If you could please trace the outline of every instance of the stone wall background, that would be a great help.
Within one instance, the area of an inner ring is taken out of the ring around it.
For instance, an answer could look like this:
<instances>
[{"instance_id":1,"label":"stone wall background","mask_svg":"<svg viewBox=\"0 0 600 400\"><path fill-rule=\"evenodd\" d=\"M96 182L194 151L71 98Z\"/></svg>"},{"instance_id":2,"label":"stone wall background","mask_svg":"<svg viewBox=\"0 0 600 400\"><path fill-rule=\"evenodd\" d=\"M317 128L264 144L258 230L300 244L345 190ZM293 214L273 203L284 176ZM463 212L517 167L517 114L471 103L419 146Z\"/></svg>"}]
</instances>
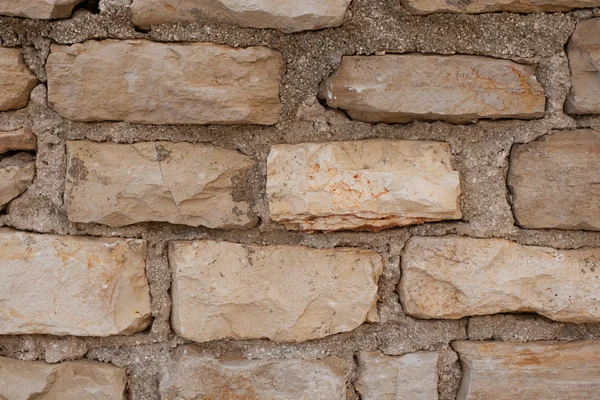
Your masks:
<instances>
[{"instance_id":1,"label":"stone wall background","mask_svg":"<svg viewBox=\"0 0 600 400\"><path fill-rule=\"evenodd\" d=\"M400 277L400 258L406 241L412 236L464 235L475 238L505 238L522 244L567 249L600 246L600 232L522 229L515 225L506 182L509 154L514 143L528 143L555 130L590 128L600 130L600 117L566 115L562 109L570 88L569 67L564 48L578 21L600 16L598 8L551 14L436 14L421 17L409 14L397 0L353 0L346 21L341 28L293 34L212 24L166 25L144 32L133 27L128 0L100 0L97 6L88 1L68 20L46 21L0 17L0 46L24 48L24 60L41 82L33 91L28 108L0 113L0 131L9 131L30 125L37 136L36 177L32 186L0 215L0 226L32 232L105 237L138 238L148 240L147 272L152 298L153 323L149 330L135 335L103 338L58 337L36 335L0 336L0 355L25 360L45 360L49 362L82 359L98 360L127 368L130 399L158 399L158 383L170 351L185 342L170 330L170 270L167 258L167 243L172 240L213 239L253 245L294 244L318 248L351 247L371 249L384 256L385 268L379 284L379 323L364 325L354 331L304 343L277 343L264 340L244 341L222 340L198 345L219 357L234 351L251 358L300 357L311 360L333 355L346 359L350 384L357 378L356 352L380 350L391 356L422 350L439 351L440 399L454 399L461 377L457 355L448 344L455 339L517 341L600 339L600 324L578 324L558 323L533 314L474 317L456 321L418 320L405 316L398 300L397 287ZM115 122L79 123L63 119L47 105L44 67L51 43L68 44L105 38L122 39L142 38L162 42L213 42L239 47L263 45L281 52L288 65L280 92L284 108L277 126L149 126ZM270 221L265 192L266 158L272 144L384 138L445 141L451 145L453 167L460 171L463 195L461 199L462 221L434 223L373 233L368 232L304 233L288 232ZM253 209L262 221L258 227L247 231L222 231L159 223L145 223L122 228L68 222L63 201L66 167L66 140L74 139L128 143L159 140L211 144L241 151L260 162L244 184L244 196L254 200ZM388 125L353 122L341 113L324 107L316 100L320 84L338 68L343 55L372 55L386 52L484 55L537 66L537 76L547 95L547 114L539 120L480 121L476 124L456 125L441 122ZM359 398L350 385L349 398Z\"/></svg>"}]
</instances>

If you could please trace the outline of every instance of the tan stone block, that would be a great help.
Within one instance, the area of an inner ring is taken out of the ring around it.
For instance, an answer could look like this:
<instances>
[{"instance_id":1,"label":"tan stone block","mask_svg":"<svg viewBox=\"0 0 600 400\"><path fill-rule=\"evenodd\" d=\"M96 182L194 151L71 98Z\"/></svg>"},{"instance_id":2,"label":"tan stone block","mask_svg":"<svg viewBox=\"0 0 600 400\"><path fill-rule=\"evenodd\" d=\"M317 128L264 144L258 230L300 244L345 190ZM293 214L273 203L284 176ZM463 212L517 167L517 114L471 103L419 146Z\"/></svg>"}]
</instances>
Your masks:
<instances>
[{"instance_id":1,"label":"tan stone block","mask_svg":"<svg viewBox=\"0 0 600 400\"><path fill-rule=\"evenodd\" d=\"M134 333L145 329L150 321L150 297L145 271L146 242L138 240L46 235L34 234L0 228L0 334L38 334L92 336L103 336Z\"/></svg>"},{"instance_id":2,"label":"tan stone block","mask_svg":"<svg viewBox=\"0 0 600 400\"><path fill-rule=\"evenodd\" d=\"M0 3L0 15L4 15L11 16L45 20L52 19L69 18L71 15L75 6L84 0L2 0Z\"/></svg>"},{"instance_id":3,"label":"tan stone block","mask_svg":"<svg viewBox=\"0 0 600 400\"><path fill-rule=\"evenodd\" d=\"M47 63L49 105L66 118L78 121L123 121L145 124L249 124L272 125L278 122L281 105L279 97L279 86L285 63L280 53L265 47L251 47L243 49L209 43L160 43L143 40L105 40L101 41L88 41L70 46L53 45Z\"/></svg>"},{"instance_id":4,"label":"tan stone block","mask_svg":"<svg viewBox=\"0 0 600 400\"><path fill-rule=\"evenodd\" d=\"M571 90L566 102L565 108L568 113L575 114L600 114L600 17L579 22L567 46L567 51L571 73Z\"/></svg>"},{"instance_id":5,"label":"tan stone block","mask_svg":"<svg viewBox=\"0 0 600 400\"><path fill-rule=\"evenodd\" d=\"M278 145L272 147L268 160L267 193L272 220L285 224L288 229L305 231L366 230L377 231L387 228L448 219L461 219L461 212L459 206L460 189L459 174L451 166L449 145L441 142L390 140L376 140L361 141Z\"/></svg>"},{"instance_id":6,"label":"tan stone block","mask_svg":"<svg viewBox=\"0 0 600 400\"><path fill-rule=\"evenodd\" d=\"M38 82L36 77L27 67L24 63L22 55L22 49L0 47L0 86L2 89L0 92L0 111L6 111L26 107L29 101L29 97L31 92Z\"/></svg>"},{"instance_id":7,"label":"tan stone block","mask_svg":"<svg viewBox=\"0 0 600 400\"><path fill-rule=\"evenodd\" d=\"M530 119L542 117L545 112L545 97L543 89L536 79L535 67L487 57L459 55L447 56L433 55L407 54L401 55L367 56L345 56L335 74L326 81L323 94L329 106L346 111L352 119L368 122L403 123L419 120L440 120L456 123L468 123L484 118L489 119L512 118Z\"/></svg>"},{"instance_id":8,"label":"tan stone block","mask_svg":"<svg viewBox=\"0 0 600 400\"><path fill-rule=\"evenodd\" d=\"M315 249L298 246L269 246L263 247L211 241L171 242L169 250L169 259L173 274L171 291L173 302L172 325L176 333L186 339L203 342L225 338L244 339L268 339L285 342L311 340L355 329L366 321L377 321L377 283L383 267L382 257L373 251L349 248Z\"/></svg>"},{"instance_id":9,"label":"tan stone block","mask_svg":"<svg viewBox=\"0 0 600 400\"><path fill-rule=\"evenodd\" d=\"M35 161L31 155L24 153L5 158L0 161L0 208L23 193L32 184L35 174ZM2 145L0 136L0 146Z\"/></svg>"},{"instance_id":10,"label":"tan stone block","mask_svg":"<svg viewBox=\"0 0 600 400\"><path fill-rule=\"evenodd\" d=\"M579 8L588 8L600 6L600 0L465 0L401 0L402 4L411 12L415 14L426 14L442 12L461 13L479 13L498 12L502 11L519 13L548 12L563 12Z\"/></svg>"},{"instance_id":11,"label":"tan stone block","mask_svg":"<svg viewBox=\"0 0 600 400\"><path fill-rule=\"evenodd\" d=\"M0 132L0 154L2 154L11 151L35 151L37 147L37 139L30 126L17 130L5 132Z\"/></svg>"}]
</instances>

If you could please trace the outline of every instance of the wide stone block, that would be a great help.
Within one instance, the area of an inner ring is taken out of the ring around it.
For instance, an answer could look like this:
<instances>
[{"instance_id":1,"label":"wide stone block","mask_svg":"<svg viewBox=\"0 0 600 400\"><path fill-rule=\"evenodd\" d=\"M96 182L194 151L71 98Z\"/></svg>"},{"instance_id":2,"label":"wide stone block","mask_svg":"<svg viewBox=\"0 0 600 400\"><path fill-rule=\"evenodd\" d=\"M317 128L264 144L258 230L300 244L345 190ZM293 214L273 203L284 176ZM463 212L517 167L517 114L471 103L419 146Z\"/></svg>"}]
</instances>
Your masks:
<instances>
[{"instance_id":1,"label":"wide stone block","mask_svg":"<svg viewBox=\"0 0 600 400\"><path fill-rule=\"evenodd\" d=\"M97 223L118 227L148 221L159 221L212 228L231 229L251 228L257 224L259 218L249 215L251 206L245 201L237 201L234 195L237 180L244 177L255 164L253 159L239 152L205 144L161 142L143 142L131 144L100 143L89 141L67 141L68 162L65 201L68 217L72 222Z\"/></svg>"},{"instance_id":2,"label":"wide stone block","mask_svg":"<svg viewBox=\"0 0 600 400\"><path fill-rule=\"evenodd\" d=\"M48 103L64 117L78 121L123 121L146 124L250 124L271 125L277 123L282 106L279 97L279 85L285 66L282 54L265 47L251 47L243 49L209 43L160 43L143 40L104 40L100 41L88 41L70 46L53 45L47 63L48 87Z\"/></svg>"},{"instance_id":3,"label":"wide stone block","mask_svg":"<svg viewBox=\"0 0 600 400\"><path fill-rule=\"evenodd\" d=\"M340 26L351 0L305 0L301 2L290 0L222 0L134 0L131 6L134 24L143 28L148 28L152 25L198 21L203 22L211 22L215 21L234 24L245 27L260 28L272 28L287 32L294 32Z\"/></svg>"},{"instance_id":4,"label":"wide stone block","mask_svg":"<svg viewBox=\"0 0 600 400\"><path fill-rule=\"evenodd\" d=\"M452 168L450 150L448 143L423 141L381 140L321 143L310 143L295 145L276 145L272 147L267 164L267 193L272 220L285 224L287 229L304 231L367 230L376 231L388 228L441 220L461 218L459 199L461 193L459 173Z\"/></svg>"},{"instance_id":5,"label":"wide stone block","mask_svg":"<svg viewBox=\"0 0 600 400\"><path fill-rule=\"evenodd\" d=\"M600 113L600 18L595 18L579 22L567 46L567 51L571 73L571 81L572 87L565 106L566 112L573 114L596 114Z\"/></svg>"},{"instance_id":6,"label":"wide stone block","mask_svg":"<svg viewBox=\"0 0 600 400\"><path fill-rule=\"evenodd\" d=\"M473 342L459 341L452 344L459 355L463 373L461 385L456 400L524 400L539 399L584 400L600 398L600 341L586 341L566 343L556 342L516 343L488 342Z\"/></svg>"},{"instance_id":7,"label":"wide stone block","mask_svg":"<svg viewBox=\"0 0 600 400\"><path fill-rule=\"evenodd\" d=\"M364 56L345 56L335 74L326 81L322 95L329 106L343 110L353 119L368 122L403 123L419 120L433 121L440 120L456 123L470 123L482 118L490 119L511 118L532 119L542 117L545 112L545 94L535 75L535 67L487 57L459 55L448 56L434 55L407 54L403 55Z\"/></svg>"},{"instance_id":8,"label":"wide stone block","mask_svg":"<svg viewBox=\"0 0 600 400\"><path fill-rule=\"evenodd\" d=\"M0 399L15 400L104 400L127 400L125 394L127 375L125 370L111 365L89 361L81 361L65 362L58 364L50 364L34 361L22 361L8 358L0 357Z\"/></svg>"},{"instance_id":9,"label":"wide stone block","mask_svg":"<svg viewBox=\"0 0 600 400\"><path fill-rule=\"evenodd\" d=\"M84 0L2 0L0 3L0 15L4 15L11 16L45 20L54 19L66 18L70 17L75 6Z\"/></svg>"},{"instance_id":10,"label":"wide stone block","mask_svg":"<svg viewBox=\"0 0 600 400\"><path fill-rule=\"evenodd\" d=\"M345 363L343 359L332 357L314 361L308 361L296 358L288 359L264 359L260 360L236 359L220 360L191 346L185 346L177 349L170 360L160 385L161 400L198 399L221 399L316 400L346 400Z\"/></svg>"},{"instance_id":11,"label":"wide stone block","mask_svg":"<svg viewBox=\"0 0 600 400\"><path fill-rule=\"evenodd\" d=\"M415 14L428 14L441 12L462 13L478 13L499 12L503 11L507 12L522 13L545 12L563 12L579 8L587 8L600 6L600 0L465 0L401 0L402 4L411 12Z\"/></svg>"},{"instance_id":12,"label":"wide stone block","mask_svg":"<svg viewBox=\"0 0 600 400\"><path fill-rule=\"evenodd\" d=\"M526 144L515 145L511 151L508 184L511 190L514 214L519 225L526 228L540 229L544 228L600 230L600 132L582 130L560 132L543 137L539 140Z\"/></svg>"},{"instance_id":13,"label":"wide stone block","mask_svg":"<svg viewBox=\"0 0 600 400\"><path fill-rule=\"evenodd\" d=\"M146 328L150 321L150 295L145 273L146 242L139 240L45 235L34 234L6 229L0 229L0 334L41 334L87 336L104 336L135 333Z\"/></svg>"},{"instance_id":14,"label":"wide stone block","mask_svg":"<svg viewBox=\"0 0 600 400\"><path fill-rule=\"evenodd\" d=\"M12 151L35 151L37 147L37 138L30 127L26 127L17 130L5 132L0 132L0 155Z\"/></svg>"},{"instance_id":15,"label":"wide stone block","mask_svg":"<svg viewBox=\"0 0 600 400\"><path fill-rule=\"evenodd\" d=\"M31 92L38 82L34 74L28 69L23 60L23 56L22 49L0 47L0 86L3 90L0 90L0 111L6 111L26 107L29 101L29 97Z\"/></svg>"},{"instance_id":16,"label":"wide stone block","mask_svg":"<svg viewBox=\"0 0 600 400\"><path fill-rule=\"evenodd\" d=\"M259 339L266 338L276 341L304 341L353 330L365 322L377 320L378 280L383 268L382 258L374 251L348 248L322 249L283 245L263 247L211 241L171 242L169 249L169 260L173 273L171 292L173 301L172 326L176 333L186 339L202 342L226 338L243 339Z\"/></svg>"},{"instance_id":17,"label":"wide stone block","mask_svg":"<svg viewBox=\"0 0 600 400\"><path fill-rule=\"evenodd\" d=\"M428 319L457 319L469 316L511 312L535 312L557 321L579 323L600 322L600 309L597 304L600 291L600 282L596 269L600 267L600 248L586 248L575 250L557 250L545 247L525 246L502 239L475 239L464 237L448 236L444 237L412 237L407 244L402 259L402 275L399 290L404 311L413 317Z\"/></svg>"}]
</instances>

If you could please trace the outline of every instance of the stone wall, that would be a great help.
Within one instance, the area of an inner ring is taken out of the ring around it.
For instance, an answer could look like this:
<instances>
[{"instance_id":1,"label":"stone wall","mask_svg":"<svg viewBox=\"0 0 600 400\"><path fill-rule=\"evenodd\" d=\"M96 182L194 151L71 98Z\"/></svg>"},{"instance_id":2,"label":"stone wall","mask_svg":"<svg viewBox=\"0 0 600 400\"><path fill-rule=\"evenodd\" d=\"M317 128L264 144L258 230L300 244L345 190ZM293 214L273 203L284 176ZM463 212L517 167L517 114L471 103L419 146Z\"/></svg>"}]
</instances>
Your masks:
<instances>
[{"instance_id":1,"label":"stone wall","mask_svg":"<svg viewBox=\"0 0 600 400\"><path fill-rule=\"evenodd\" d=\"M303 1L181 0L2 0L0 12L0 399L409 399L600 399L600 112L600 0L307 0Z\"/></svg>"}]
</instances>

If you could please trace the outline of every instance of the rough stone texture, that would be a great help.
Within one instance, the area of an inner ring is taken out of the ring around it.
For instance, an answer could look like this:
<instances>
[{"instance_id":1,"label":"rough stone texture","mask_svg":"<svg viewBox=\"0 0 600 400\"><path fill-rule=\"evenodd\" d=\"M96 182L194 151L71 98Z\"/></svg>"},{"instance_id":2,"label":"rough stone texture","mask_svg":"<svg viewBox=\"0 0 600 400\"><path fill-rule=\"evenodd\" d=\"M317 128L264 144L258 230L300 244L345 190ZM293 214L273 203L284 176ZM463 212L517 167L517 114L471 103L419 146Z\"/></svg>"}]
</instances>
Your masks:
<instances>
[{"instance_id":1,"label":"rough stone texture","mask_svg":"<svg viewBox=\"0 0 600 400\"><path fill-rule=\"evenodd\" d=\"M600 283L596 269L600 266L600 249L558 250L544 247L524 246L502 239L475 239L464 237L451 236L438 238L415 237L409 240L402 261L403 274L399 289L403 308L406 313L417 318L446 318L455 319L473 315L482 315L506 312L535 312L557 321L579 323L600 321L600 310L598 306Z\"/></svg>"},{"instance_id":2,"label":"rough stone texture","mask_svg":"<svg viewBox=\"0 0 600 400\"><path fill-rule=\"evenodd\" d=\"M236 24L240 26L258 28L272 28L287 32L294 32L319 29L338 26L342 24L350 0L305 0L300 2L292 0L206 0L202 1L194 0L134 0L131 6L134 24L143 28L165 23L174 23L200 21L217 21Z\"/></svg>"},{"instance_id":3,"label":"rough stone texture","mask_svg":"<svg viewBox=\"0 0 600 400\"><path fill-rule=\"evenodd\" d=\"M67 18L71 16L74 7L84 0L3 0L0 4L0 15L3 15L36 19L52 19Z\"/></svg>"},{"instance_id":4,"label":"rough stone texture","mask_svg":"<svg viewBox=\"0 0 600 400\"><path fill-rule=\"evenodd\" d=\"M572 10L578 8L588 8L600 6L600 0L401 0L402 4L411 12L415 14L428 14L441 12L462 13L477 13L498 12L502 11L519 13L546 12L560 12Z\"/></svg>"},{"instance_id":5,"label":"rough stone texture","mask_svg":"<svg viewBox=\"0 0 600 400\"><path fill-rule=\"evenodd\" d=\"M94 222L116 227L147 221L165 221L177 224L227 229L251 228L257 224L258 218L249 216L249 206L246 201L234 201L233 192L236 187L234 182L245 174L255 165L255 161L239 152L205 144L161 142L141 142L132 145L86 141L68 141L67 146L67 175L65 195L66 210L70 220L76 222Z\"/></svg>"},{"instance_id":6,"label":"rough stone texture","mask_svg":"<svg viewBox=\"0 0 600 400\"><path fill-rule=\"evenodd\" d=\"M150 301L145 272L145 260L146 242L138 240L107 239L33 234L0 228L0 334L47 334L58 335L103 336L118 334L130 334L144 329L150 321Z\"/></svg>"},{"instance_id":7,"label":"rough stone texture","mask_svg":"<svg viewBox=\"0 0 600 400\"><path fill-rule=\"evenodd\" d=\"M331 231L348 229L353 230L377 230L426 222L461 218L459 199L461 191L458 172L452 168L448 143L421 141L367 140L360 141L273 146L267 162L267 193L271 217L275 221L283 223L288 229L306 231L324 230Z\"/></svg>"},{"instance_id":8,"label":"rough stone texture","mask_svg":"<svg viewBox=\"0 0 600 400\"><path fill-rule=\"evenodd\" d=\"M18 153L20 154L0 160L0 208L24 192L32 184L35 174L35 162L32 156L25 153ZM2 145L0 136L0 146Z\"/></svg>"},{"instance_id":9,"label":"rough stone texture","mask_svg":"<svg viewBox=\"0 0 600 400\"><path fill-rule=\"evenodd\" d=\"M585 341L569 343L545 342L528 344L488 342L469 342L461 341L453 343L453 347L459 354L463 371L463 378L457 400L485 400L490 399L507 400L554 399L569 400L584 400L598 398L600 394L600 341Z\"/></svg>"},{"instance_id":10,"label":"rough stone texture","mask_svg":"<svg viewBox=\"0 0 600 400\"><path fill-rule=\"evenodd\" d=\"M22 108L28 105L29 95L37 83L37 78L27 67L23 61L23 53L22 49L0 47L0 89L0 111L4 111Z\"/></svg>"},{"instance_id":11,"label":"rough stone texture","mask_svg":"<svg viewBox=\"0 0 600 400\"><path fill-rule=\"evenodd\" d=\"M543 117L545 110L545 98L543 89L536 79L534 67L491 58L459 55L451 56L408 54L410 55L348 56L343 58L340 68L325 82L324 95L328 105L345 111L355 120L370 122L403 123L419 120L441 120L457 123L467 123L482 118L518 118L529 119Z\"/></svg>"},{"instance_id":12,"label":"rough stone texture","mask_svg":"<svg viewBox=\"0 0 600 400\"><path fill-rule=\"evenodd\" d=\"M567 112L573 114L596 114L600 113L600 95L598 94L600 90L600 19L597 18L579 22L568 44L567 50L568 54L571 73L571 91L567 99L565 106Z\"/></svg>"},{"instance_id":13,"label":"rough stone texture","mask_svg":"<svg viewBox=\"0 0 600 400\"><path fill-rule=\"evenodd\" d=\"M508 183L513 195L513 208L517 222L525 228L538 229L544 228L600 230L600 132L582 130L555 133L528 144L514 146L511 152Z\"/></svg>"},{"instance_id":14,"label":"rough stone texture","mask_svg":"<svg viewBox=\"0 0 600 400\"><path fill-rule=\"evenodd\" d=\"M408 354L398 357L382 355L382 352L376 352L362 352L358 353L359 377L354 386L360 395L362 400L395 400L399 399L422 400L438 400L438 353L430 352L421 352Z\"/></svg>"},{"instance_id":15,"label":"rough stone texture","mask_svg":"<svg viewBox=\"0 0 600 400\"><path fill-rule=\"evenodd\" d=\"M344 360L334 357L328 357L321 360L307 361L300 359L271 359L251 360L239 358L220 360L192 346L182 346L171 357L166 371L160 383L161 400L225 399L314 400L346 400L346 390L344 374L345 366Z\"/></svg>"},{"instance_id":16,"label":"rough stone texture","mask_svg":"<svg viewBox=\"0 0 600 400\"><path fill-rule=\"evenodd\" d=\"M271 125L277 123L282 106L279 99L279 82L283 73L284 61L280 53L264 47L253 47L242 49L208 43L159 43L143 40L105 41L89 41L71 46L53 45L47 63L48 87L48 103L64 117L78 121L98 121L113 120L149 124L254 124Z\"/></svg>"},{"instance_id":17,"label":"rough stone texture","mask_svg":"<svg viewBox=\"0 0 600 400\"><path fill-rule=\"evenodd\" d=\"M29 126L24 128L7 132L0 132L0 154L12 151L35 151L37 147L36 142L36 137L31 128Z\"/></svg>"},{"instance_id":18,"label":"rough stone texture","mask_svg":"<svg viewBox=\"0 0 600 400\"><path fill-rule=\"evenodd\" d=\"M172 325L175 331L186 339L202 342L224 338L247 339L267 338L276 341L301 341L319 338L355 329L366 321L377 321L377 284L383 268L382 258L374 251L348 248L317 249L295 246L248 246L232 243L209 241L172 242L169 251L169 261L173 271L172 293L173 303Z\"/></svg>"},{"instance_id":19,"label":"rough stone texture","mask_svg":"<svg viewBox=\"0 0 600 400\"><path fill-rule=\"evenodd\" d=\"M53 365L42 362L26 361L0 357L0 398L10 400L99 400L126 400L125 392L127 377L126 370L98 362L84 361L67 362Z\"/></svg>"}]
</instances>

